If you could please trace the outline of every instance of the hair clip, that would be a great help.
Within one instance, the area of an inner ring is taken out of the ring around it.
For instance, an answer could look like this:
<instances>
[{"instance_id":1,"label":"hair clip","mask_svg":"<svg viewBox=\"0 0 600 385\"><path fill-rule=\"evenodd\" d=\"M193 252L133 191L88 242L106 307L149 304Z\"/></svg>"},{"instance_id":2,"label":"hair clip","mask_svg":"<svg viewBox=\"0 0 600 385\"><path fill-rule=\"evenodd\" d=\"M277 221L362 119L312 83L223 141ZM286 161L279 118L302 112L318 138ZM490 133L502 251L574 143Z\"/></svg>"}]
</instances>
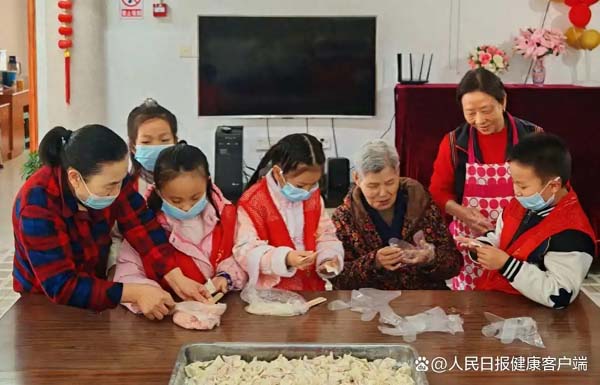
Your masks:
<instances>
[{"instance_id":1,"label":"hair clip","mask_svg":"<svg viewBox=\"0 0 600 385\"><path fill-rule=\"evenodd\" d=\"M157 101L152 98L146 98L142 104L148 107L154 107L158 106L158 105Z\"/></svg>"}]
</instances>

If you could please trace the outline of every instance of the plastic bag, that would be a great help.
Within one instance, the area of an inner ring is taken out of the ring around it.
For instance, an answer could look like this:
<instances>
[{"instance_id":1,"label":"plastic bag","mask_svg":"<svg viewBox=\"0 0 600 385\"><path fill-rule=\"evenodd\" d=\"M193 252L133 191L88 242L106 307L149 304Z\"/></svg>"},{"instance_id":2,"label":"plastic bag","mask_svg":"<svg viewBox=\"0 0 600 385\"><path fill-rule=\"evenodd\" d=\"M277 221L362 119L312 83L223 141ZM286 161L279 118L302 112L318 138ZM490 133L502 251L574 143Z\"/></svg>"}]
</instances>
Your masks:
<instances>
[{"instance_id":1,"label":"plastic bag","mask_svg":"<svg viewBox=\"0 0 600 385\"><path fill-rule=\"evenodd\" d=\"M380 315L380 322L389 323L397 322L400 318L392 309L389 304L393 300L401 295L401 291L394 291L380 290L367 288L356 290L352 290L351 299L349 303L338 300L332 302L327 306L331 310L336 310L349 309L353 311L362 313L361 321L372 321L379 312Z\"/></svg>"},{"instance_id":2,"label":"plastic bag","mask_svg":"<svg viewBox=\"0 0 600 385\"><path fill-rule=\"evenodd\" d=\"M541 348L546 348L538 331L536 321L530 317L520 317L505 319L486 311L484 314L487 320L491 322L490 324L486 325L482 328L482 334L487 337L494 337L500 339L502 343L507 344L512 343L516 338L527 344Z\"/></svg>"},{"instance_id":3,"label":"plastic bag","mask_svg":"<svg viewBox=\"0 0 600 385\"><path fill-rule=\"evenodd\" d=\"M294 316L303 314L307 312L309 308L307 301L300 295L291 291L276 289L258 289L253 286L247 286L241 293L242 300L249 304L244 309L249 313L259 315L282 316Z\"/></svg>"},{"instance_id":4,"label":"plastic bag","mask_svg":"<svg viewBox=\"0 0 600 385\"><path fill-rule=\"evenodd\" d=\"M414 244L401 240L397 238L390 238L389 242L388 242L391 247L396 247L402 249L404 258L410 260L416 259L421 256L425 257L427 261L431 261L435 255L435 246L425 241L425 237L423 231L419 231L413 235L413 240Z\"/></svg>"},{"instance_id":5,"label":"plastic bag","mask_svg":"<svg viewBox=\"0 0 600 385\"><path fill-rule=\"evenodd\" d=\"M396 336L402 336L406 342L412 342L416 340L416 335L420 333L429 332L445 332L453 334L459 332L463 332L463 318L459 315L447 315L443 309L439 307L435 307L424 312L416 314L411 316L401 317L400 322L390 323L394 327L383 326L379 326L379 330L384 334Z\"/></svg>"},{"instance_id":6,"label":"plastic bag","mask_svg":"<svg viewBox=\"0 0 600 385\"><path fill-rule=\"evenodd\" d=\"M220 320L227 307L225 304L206 304L195 301L184 301L176 304L173 313L173 322L179 326L186 329L205 330L209 330L220 325Z\"/></svg>"}]
</instances>

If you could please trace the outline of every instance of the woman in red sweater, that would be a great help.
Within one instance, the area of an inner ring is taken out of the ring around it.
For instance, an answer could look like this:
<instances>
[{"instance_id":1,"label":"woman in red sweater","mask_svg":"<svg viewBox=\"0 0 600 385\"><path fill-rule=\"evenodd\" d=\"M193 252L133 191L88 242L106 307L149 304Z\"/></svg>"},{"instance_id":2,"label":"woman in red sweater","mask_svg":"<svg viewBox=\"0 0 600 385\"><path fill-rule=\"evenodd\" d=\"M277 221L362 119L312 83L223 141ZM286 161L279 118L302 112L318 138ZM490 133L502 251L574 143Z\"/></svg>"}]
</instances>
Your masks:
<instances>
[{"instance_id":1,"label":"woman in red sweater","mask_svg":"<svg viewBox=\"0 0 600 385\"><path fill-rule=\"evenodd\" d=\"M467 71L457 88L457 100L462 108L466 122L446 135L440 144L430 185L430 194L440 208L453 217L450 230L453 236L465 236L470 237L483 234L494 229L495 223L501 212L514 196L512 180L508 170L507 153L520 139L531 133L541 131L540 127L506 113L506 92L502 81L494 74L482 68ZM456 290L471 290L475 288L475 282L483 273L482 269L469 258L464 248L458 248L463 254L465 264L459 275L452 279L452 288Z\"/></svg>"}]
</instances>

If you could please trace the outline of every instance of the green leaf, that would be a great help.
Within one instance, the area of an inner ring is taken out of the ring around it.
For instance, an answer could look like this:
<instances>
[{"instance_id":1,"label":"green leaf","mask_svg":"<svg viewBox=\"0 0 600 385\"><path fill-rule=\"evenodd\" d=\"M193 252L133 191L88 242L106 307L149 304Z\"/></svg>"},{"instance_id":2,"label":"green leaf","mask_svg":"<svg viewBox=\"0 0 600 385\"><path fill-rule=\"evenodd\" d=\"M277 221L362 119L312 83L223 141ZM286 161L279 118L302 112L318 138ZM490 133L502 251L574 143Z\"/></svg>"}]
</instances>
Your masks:
<instances>
[{"instance_id":1,"label":"green leaf","mask_svg":"<svg viewBox=\"0 0 600 385\"><path fill-rule=\"evenodd\" d=\"M37 152L30 152L28 159L23 166L21 175L23 180L26 180L38 170L42 167L41 161Z\"/></svg>"}]
</instances>

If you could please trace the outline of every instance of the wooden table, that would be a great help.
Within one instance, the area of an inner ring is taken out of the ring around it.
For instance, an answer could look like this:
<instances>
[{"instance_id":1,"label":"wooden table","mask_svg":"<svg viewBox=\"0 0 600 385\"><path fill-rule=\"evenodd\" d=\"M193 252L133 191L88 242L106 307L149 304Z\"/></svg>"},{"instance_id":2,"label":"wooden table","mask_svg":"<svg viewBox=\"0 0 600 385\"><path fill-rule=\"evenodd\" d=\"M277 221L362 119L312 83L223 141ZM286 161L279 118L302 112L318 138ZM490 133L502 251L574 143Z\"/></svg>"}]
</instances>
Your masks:
<instances>
[{"instance_id":1,"label":"wooden table","mask_svg":"<svg viewBox=\"0 0 600 385\"><path fill-rule=\"evenodd\" d=\"M359 314L348 311L330 312L324 304L312 309L307 315L291 318L261 317L245 313L238 295L233 294L226 301L229 307L222 319L221 327L207 332L183 330L169 321L153 322L132 314L121 307L100 314L51 304L43 296L24 296L0 321L0 383L33 384L84 384L88 381L101 384L167 384L177 353L182 345L195 342L220 342L224 341L271 342L402 343L402 338L382 335L377 329L377 322L360 322ZM526 357L587 357L587 371L579 372L564 368L557 372L509 372L453 371L440 374L428 373L429 384L482 384L487 380L489 384L600 384L600 310L583 294L566 310L547 309L524 298L500 293L470 292L404 291L401 297L392 303L398 314L408 315L440 305L448 312L455 311L463 315L465 332L454 335L438 333L420 334L412 345L431 362L436 357L444 357L452 366L455 356L463 369L466 356L483 357L519 356ZM481 328L486 322L483 315L484 310L504 317L531 316L536 320L547 349L540 349L521 343L504 345L498 340L481 336ZM349 292L324 293L330 299L349 299ZM312 292L307 299L318 296Z\"/></svg>"},{"instance_id":2,"label":"wooden table","mask_svg":"<svg viewBox=\"0 0 600 385\"><path fill-rule=\"evenodd\" d=\"M9 89L0 94L0 104L10 103L10 113L11 125L9 131L9 146L8 153L4 154L6 158L4 159L12 159L17 157L24 152L25 144L25 124L24 113L29 110L29 90L15 91Z\"/></svg>"}]
</instances>

